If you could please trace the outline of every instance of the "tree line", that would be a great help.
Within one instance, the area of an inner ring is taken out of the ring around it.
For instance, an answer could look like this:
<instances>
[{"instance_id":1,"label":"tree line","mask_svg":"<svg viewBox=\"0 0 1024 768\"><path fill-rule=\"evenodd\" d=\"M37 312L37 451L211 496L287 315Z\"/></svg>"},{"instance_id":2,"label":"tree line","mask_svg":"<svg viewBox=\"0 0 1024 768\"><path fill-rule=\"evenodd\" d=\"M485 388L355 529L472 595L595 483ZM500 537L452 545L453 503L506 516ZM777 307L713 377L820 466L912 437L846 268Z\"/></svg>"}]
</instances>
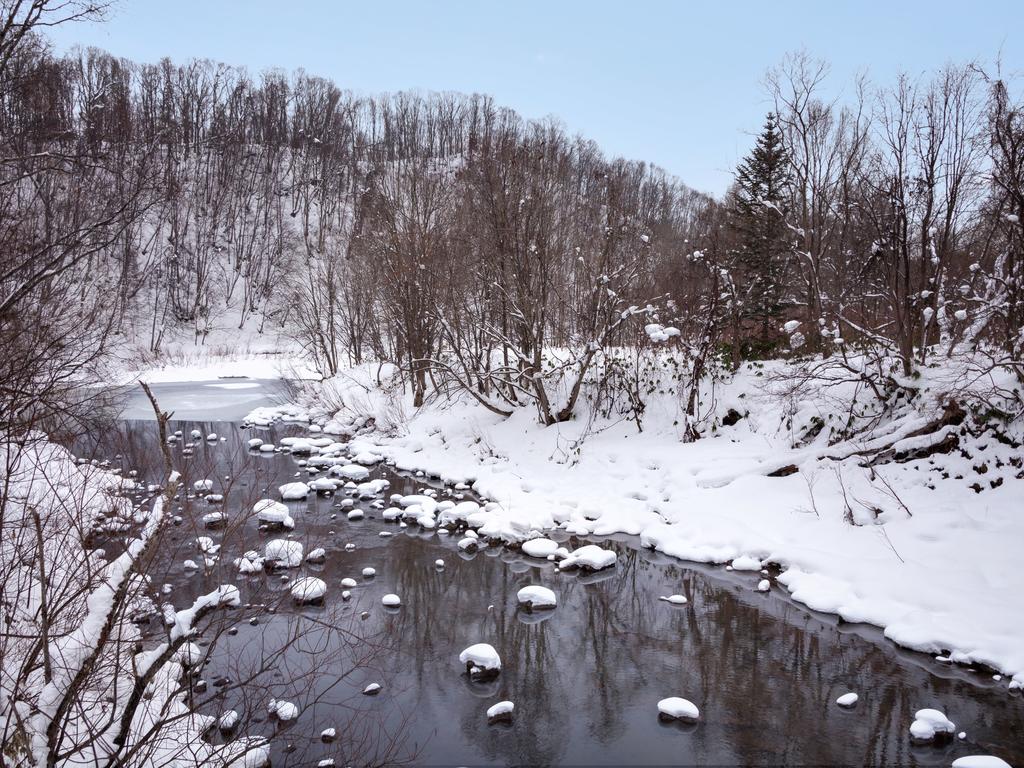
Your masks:
<instances>
[{"instance_id":1,"label":"tree line","mask_svg":"<svg viewBox=\"0 0 1024 768\"><path fill-rule=\"evenodd\" d=\"M993 364L1022 373L1021 257L1024 246L1024 118L1007 82L972 63L879 88L858 80L846 100L826 95L827 64L792 54L765 79L774 107L723 200L699 193L653 165L606 157L594 143L568 133L555 121L528 121L484 96L405 93L358 97L315 75L268 71L255 78L243 69L205 61L138 64L92 49L57 57L38 37L6 56L1 70L0 317L10 347L5 398L38 406L40 392L60 392L100 357L92 354L121 335L158 353L168 333L188 327L199 344L216 328L287 329L327 376L367 360L397 362L418 406L432 393L460 390L498 414L529 404L546 425L571 418L582 389L613 350L670 346L680 354L689 382L748 360L790 355L843 359L851 349L871 355L885 397L929 358L984 347ZM680 394L692 416L696 388Z\"/></svg>"}]
</instances>

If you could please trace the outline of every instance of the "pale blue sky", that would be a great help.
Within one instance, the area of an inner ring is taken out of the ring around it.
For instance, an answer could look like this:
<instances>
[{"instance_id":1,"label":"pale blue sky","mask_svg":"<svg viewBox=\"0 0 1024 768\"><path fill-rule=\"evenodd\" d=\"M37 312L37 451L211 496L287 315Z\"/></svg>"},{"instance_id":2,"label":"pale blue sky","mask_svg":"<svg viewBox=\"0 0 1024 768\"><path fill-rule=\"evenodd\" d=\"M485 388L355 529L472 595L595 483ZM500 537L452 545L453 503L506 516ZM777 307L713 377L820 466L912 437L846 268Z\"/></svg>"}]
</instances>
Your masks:
<instances>
[{"instance_id":1,"label":"pale blue sky","mask_svg":"<svg viewBox=\"0 0 1024 768\"><path fill-rule=\"evenodd\" d=\"M837 92L847 86L856 72L866 68L874 81L888 83L899 69L919 74L950 61L991 60L1001 53L1005 69L1024 73L1024 0L963 1L862 0L858 2L683 2L480 1L348 2L321 0L123 0L105 24L58 27L51 35L60 50L78 44L100 46L119 56L145 61L203 57L245 66L256 72L268 67L299 68L333 79L340 87L363 93L410 89L488 93L528 117L558 116L569 129L595 139L608 153L654 162L698 189L721 195L730 181L732 168L746 150L768 107L761 85L763 73L787 52L802 48L833 63L831 80Z\"/></svg>"}]
</instances>

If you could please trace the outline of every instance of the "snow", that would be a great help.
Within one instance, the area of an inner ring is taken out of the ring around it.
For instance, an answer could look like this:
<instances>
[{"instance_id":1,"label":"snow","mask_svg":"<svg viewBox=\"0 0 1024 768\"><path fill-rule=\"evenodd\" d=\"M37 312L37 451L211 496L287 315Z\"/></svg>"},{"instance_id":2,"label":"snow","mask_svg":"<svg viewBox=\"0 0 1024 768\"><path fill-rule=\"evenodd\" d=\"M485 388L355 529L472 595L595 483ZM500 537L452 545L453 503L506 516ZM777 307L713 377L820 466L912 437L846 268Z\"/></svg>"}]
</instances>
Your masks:
<instances>
[{"instance_id":1,"label":"snow","mask_svg":"<svg viewBox=\"0 0 1024 768\"><path fill-rule=\"evenodd\" d=\"M301 500L306 498L311 490L306 483L296 482L280 485L279 490L282 499L286 501L293 500Z\"/></svg>"},{"instance_id":2,"label":"snow","mask_svg":"<svg viewBox=\"0 0 1024 768\"><path fill-rule=\"evenodd\" d=\"M757 571L761 569L761 562L756 558L748 556L739 556L741 557L734 558L731 563L733 570L742 571Z\"/></svg>"},{"instance_id":3,"label":"snow","mask_svg":"<svg viewBox=\"0 0 1024 768\"><path fill-rule=\"evenodd\" d=\"M282 721L290 721L296 719L299 713L298 707L294 704L285 700L281 700L271 699L268 707L268 711Z\"/></svg>"},{"instance_id":4,"label":"snow","mask_svg":"<svg viewBox=\"0 0 1024 768\"><path fill-rule=\"evenodd\" d=\"M234 729L238 723L240 718L239 713L235 710L226 710L218 719L218 728L223 731L230 731Z\"/></svg>"},{"instance_id":5,"label":"snow","mask_svg":"<svg viewBox=\"0 0 1024 768\"><path fill-rule=\"evenodd\" d=\"M271 499L263 499L254 503L253 512L260 522L280 525L286 528L293 528L294 524L287 506L281 503Z\"/></svg>"},{"instance_id":6,"label":"snow","mask_svg":"<svg viewBox=\"0 0 1024 768\"><path fill-rule=\"evenodd\" d=\"M501 719L510 720L514 711L514 702L506 700L498 702L487 709L486 715L489 721L493 721Z\"/></svg>"},{"instance_id":7,"label":"snow","mask_svg":"<svg viewBox=\"0 0 1024 768\"><path fill-rule=\"evenodd\" d=\"M836 700L836 704L845 707L851 707L856 704L859 698L858 693L850 692L839 696Z\"/></svg>"},{"instance_id":8,"label":"snow","mask_svg":"<svg viewBox=\"0 0 1024 768\"><path fill-rule=\"evenodd\" d=\"M489 671L493 672L500 671L501 667L501 659L494 647L486 643L479 643L468 647L460 653L459 658L460 663L467 667L474 667L484 671Z\"/></svg>"},{"instance_id":9,"label":"snow","mask_svg":"<svg viewBox=\"0 0 1024 768\"><path fill-rule=\"evenodd\" d=\"M350 464L337 467L336 469L332 466L332 473L337 474L346 479L351 480L363 480L369 477L370 471L365 467L358 464Z\"/></svg>"},{"instance_id":10,"label":"snow","mask_svg":"<svg viewBox=\"0 0 1024 768\"><path fill-rule=\"evenodd\" d=\"M439 569L443 569L445 567L445 563L443 559L437 559L434 563L435 567Z\"/></svg>"},{"instance_id":11,"label":"snow","mask_svg":"<svg viewBox=\"0 0 1024 768\"><path fill-rule=\"evenodd\" d=\"M672 719L691 720L695 720L699 719L699 710L693 703L686 699L678 697L669 697L659 701L657 707L661 717Z\"/></svg>"},{"instance_id":12,"label":"snow","mask_svg":"<svg viewBox=\"0 0 1024 768\"><path fill-rule=\"evenodd\" d=\"M375 576L376 572L374 568L370 567L364 567L361 572L363 577L367 578L371 578Z\"/></svg>"},{"instance_id":13,"label":"snow","mask_svg":"<svg viewBox=\"0 0 1024 768\"><path fill-rule=\"evenodd\" d=\"M915 714L915 719L910 727L910 733L913 738L920 741L929 741L940 735L955 733L955 725L941 711L931 708L918 710Z\"/></svg>"},{"instance_id":14,"label":"snow","mask_svg":"<svg viewBox=\"0 0 1024 768\"><path fill-rule=\"evenodd\" d=\"M207 513L202 516L202 521L205 526L212 527L219 525L225 522L227 518L225 513L220 511Z\"/></svg>"},{"instance_id":15,"label":"snow","mask_svg":"<svg viewBox=\"0 0 1024 768\"><path fill-rule=\"evenodd\" d=\"M925 368L912 384L921 395L910 409L882 419L852 442L839 439L855 387L840 380L800 400L775 396L770 377L794 364L771 360L757 367L744 365L707 398L719 419L731 407L745 415L736 425L708 431L694 443L681 443L676 394L648 398L642 433L626 422L603 422L588 435L583 451L569 463L558 463L565 447L590 430L587 410L555 430L539 428L529 408L502 419L464 399L443 407L425 406L393 432L360 435L360 448L382 456L399 470L432 474L448 484L467 484L492 506L464 512L447 509L435 513L439 523L450 520L473 527L484 540L517 543L529 557L529 542L559 531L580 536L634 535L642 545L685 560L715 564L758 560L781 568L773 584L812 609L883 628L886 637L904 647L933 654L954 650L958 664L984 663L1009 676L1024 680L1024 612L1005 610L1024 594L1024 570L1018 567L1024 520L1019 514L1019 484L1007 467L1013 449L987 440L988 475L979 477L958 453L936 456L934 468L925 459L862 468L857 453L906 439L905 449L928 441L912 435L929 423L937 392L963 378L955 366ZM373 365L349 370L321 385L328 392L358 378L361 404L336 413L324 426L339 433L371 417L384 424L391 408L389 396L375 386ZM800 445L795 440L815 417L826 421L819 440ZM978 456L971 435L958 435L963 448ZM798 471L778 478L768 474L791 464ZM989 375L978 387L1012 384ZM864 363L847 349L847 362L855 370ZM851 499L854 523L845 515L844 497ZM969 487L976 478L985 489L979 494ZM476 547L464 533L460 548ZM889 494L880 477L890 484L901 501ZM481 450L480 434L486 435L487 451Z\"/></svg>"},{"instance_id":16,"label":"snow","mask_svg":"<svg viewBox=\"0 0 1024 768\"><path fill-rule=\"evenodd\" d=\"M680 594L675 594L668 596L662 596L658 599L667 602L674 605L682 605L687 603L688 601L686 597Z\"/></svg>"},{"instance_id":17,"label":"snow","mask_svg":"<svg viewBox=\"0 0 1024 768\"><path fill-rule=\"evenodd\" d=\"M973 755L958 758L952 761L952 768L1011 768L1010 764L1000 758L986 755Z\"/></svg>"},{"instance_id":18,"label":"snow","mask_svg":"<svg viewBox=\"0 0 1024 768\"><path fill-rule=\"evenodd\" d=\"M401 601L398 595L390 593L383 596L381 600L382 604L386 607L398 607L401 605Z\"/></svg>"},{"instance_id":19,"label":"snow","mask_svg":"<svg viewBox=\"0 0 1024 768\"><path fill-rule=\"evenodd\" d=\"M758 592L766 592L770 591L771 584L768 579L761 579L758 583L756 588Z\"/></svg>"},{"instance_id":20,"label":"snow","mask_svg":"<svg viewBox=\"0 0 1024 768\"><path fill-rule=\"evenodd\" d=\"M595 571L614 566L617 558L615 552L596 545L586 545L575 550L559 564L562 569L580 567Z\"/></svg>"},{"instance_id":21,"label":"snow","mask_svg":"<svg viewBox=\"0 0 1024 768\"><path fill-rule=\"evenodd\" d=\"M365 695L374 695L380 692L382 686L378 683L371 683L364 688L362 692Z\"/></svg>"},{"instance_id":22,"label":"snow","mask_svg":"<svg viewBox=\"0 0 1024 768\"><path fill-rule=\"evenodd\" d=\"M528 586L519 590L517 594L517 600L519 604L525 606L530 609L536 609L555 608L557 604L557 599L555 594L551 589L541 586Z\"/></svg>"},{"instance_id":23,"label":"snow","mask_svg":"<svg viewBox=\"0 0 1024 768\"><path fill-rule=\"evenodd\" d=\"M546 558L554 554L558 547L557 542L546 538L535 538L522 543L522 551L529 556L539 558Z\"/></svg>"},{"instance_id":24,"label":"snow","mask_svg":"<svg viewBox=\"0 0 1024 768\"><path fill-rule=\"evenodd\" d=\"M293 568L300 566L303 559L303 547L300 542L283 539L275 539L266 543L264 555L266 560L275 562L282 567Z\"/></svg>"},{"instance_id":25,"label":"snow","mask_svg":"<svg viewBox=\"0 0 1024 768\"><path fill-rule=\"evenodd\" d=\"M291 584L290 591L292 598L299 602L310 602L323 599L327 589L327 585L323 580L313 577L305 577L296 580Z\"/></svg>"}]
</instances>

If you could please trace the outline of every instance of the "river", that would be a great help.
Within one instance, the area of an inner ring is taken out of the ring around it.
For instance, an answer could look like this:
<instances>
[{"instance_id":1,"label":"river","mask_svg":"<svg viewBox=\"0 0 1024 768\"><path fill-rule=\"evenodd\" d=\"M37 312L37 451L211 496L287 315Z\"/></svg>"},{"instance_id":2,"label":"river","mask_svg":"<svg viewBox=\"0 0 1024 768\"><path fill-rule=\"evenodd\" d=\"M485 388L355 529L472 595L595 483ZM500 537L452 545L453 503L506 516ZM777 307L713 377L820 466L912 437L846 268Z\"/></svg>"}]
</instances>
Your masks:
<instances>
[{"instance_id":1,"label":"river","mask_svg":"<svg viewBox=\"0 0 1024 768\"><path fill-rule=\"evenodd\" d=\"M990 752L1024 765L1024 704L984 671L945 666L928 656L898 649L872 627L842 623L793 603L779 585L765 595L753 589L760 576L681 562L638 547L636 539L599 540L619 553L616 567L589 576L558 572L552 564L503 547L487 547L472 555L457 550L458 536L385 522L369 500L358 502L365 518L348 521L339 494L288 503L296 525L290 538L327 553L324 564L305 564L294 572L240 577L232 560L286 534L263 531L247 512L258 498L277 498L277 485L311 477L290 453L259 454L246 446L253 435L269 442L306 432L294 424L244 431L238 424L250 408L282 399L285 391L275 382L229 381L154 385L163 409L176 411L172 429L218 434L216 441L199 440L191 458L173 451L187 485L210 478L224 503L183 497L177 525L151 568L154 587L169 584L169 599L178 609L222 582L239 585L247 607L235 610L217 633L199 639L214 646L193 700L198 710L216 715L230 707L243 713L242 731L273 736L273 765L311 765L333 756L338 765L409 759L416 765L948 765L957 756ZM146 482L160 482L161 455L146 401L132 392L119 425L86 447ZM907 731L917 708L941 708L967 736L939 745L913 745ZM504 662L500 676L487 684L469 681L457 661L460 650L478 641L493 644ZM386 496L435 488L443 499L454 490L379 465L370 476L390 480ZM700 706L699 723L661 723L655 704L667 696L683 696ZM556 610L530 614L517 608L516 592L531 583L550 587L559 597ZM316 575L329 585L323 605L297 606L288 596L289 584L302 575ZM219 561L205 572L185 570L184 560L203 562L195 541L201 535L220 543ZM298 705L298 719L284 726L266 717L266 704L273 695ZM513 723L487 725L486 708L504 698L516 703ZM215 508L227 512L228 526L208 531L201 518ZM834 701L849 690L860 694L855 708L840 708ZM384 609L381 596L398 593L402 608ZM342 600L342 578L357 580L349 600ZM683 593L689 602L677 607L658 598ZM320 732L333 726L339 738L324 743ZM372 681L383 686L375 697L361 694ZM161 630L158 616L146 626L155 635ZM553 535L570 546L589 542Z\"/></svg>"}]
</instances>

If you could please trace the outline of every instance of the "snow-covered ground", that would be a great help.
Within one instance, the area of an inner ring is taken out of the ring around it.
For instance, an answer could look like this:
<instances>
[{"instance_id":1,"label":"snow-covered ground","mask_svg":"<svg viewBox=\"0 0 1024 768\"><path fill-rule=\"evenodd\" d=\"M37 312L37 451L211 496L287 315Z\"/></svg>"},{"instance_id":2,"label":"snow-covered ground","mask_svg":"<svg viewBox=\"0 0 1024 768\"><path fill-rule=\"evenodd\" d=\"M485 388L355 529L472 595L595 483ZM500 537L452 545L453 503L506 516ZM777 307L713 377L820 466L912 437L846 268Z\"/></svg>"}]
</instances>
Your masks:
<instances>
[{"instance_id":1,"label":"snow-covered ground","mask_svg":"<svg viewBox=\"0 0 1024 768\"><path fill-rule=\"evenodd\" d=\"M495 504L469 520L482 536L522 542L557 527L584 537L623 533L639 536L643 544L683 559L749 568L752 591L764 579L759 567L779 566L777 582L808 607L884 628L885 635L900 645L935 655L942 662L989 665L1011 676L1014 688L1024 683L1024 571L1019 566L1024 538L1019 449L991 438L959 434L960 448L913 461L862 466L855 452L892 441L898 450L926 444L912 434L927 420L913 411L878 425L855 440L831 446L821 437L793 448L795 435L816 418L830 421L843 406L827 399L795 401L766 395L761 369L749 366L716 391L719 412L733 407L744 417L691 444L679 441L680 407L673 396L649 400L642 433L629 421L594 424L583 419L543 429L527 407L505 420L469 402L442 403L414 411L403 398L375 387L376 370L353 370L306 393L312 413L321 398L342 410L315 420L326 433L359 433L351 449L383 454L403 469L421 470L454 484L464 482ZM767 474L789 464L798 468L783 477ZM367 417L375 419L376 430L366 430Z\"/></svg>"}]
</instances>

